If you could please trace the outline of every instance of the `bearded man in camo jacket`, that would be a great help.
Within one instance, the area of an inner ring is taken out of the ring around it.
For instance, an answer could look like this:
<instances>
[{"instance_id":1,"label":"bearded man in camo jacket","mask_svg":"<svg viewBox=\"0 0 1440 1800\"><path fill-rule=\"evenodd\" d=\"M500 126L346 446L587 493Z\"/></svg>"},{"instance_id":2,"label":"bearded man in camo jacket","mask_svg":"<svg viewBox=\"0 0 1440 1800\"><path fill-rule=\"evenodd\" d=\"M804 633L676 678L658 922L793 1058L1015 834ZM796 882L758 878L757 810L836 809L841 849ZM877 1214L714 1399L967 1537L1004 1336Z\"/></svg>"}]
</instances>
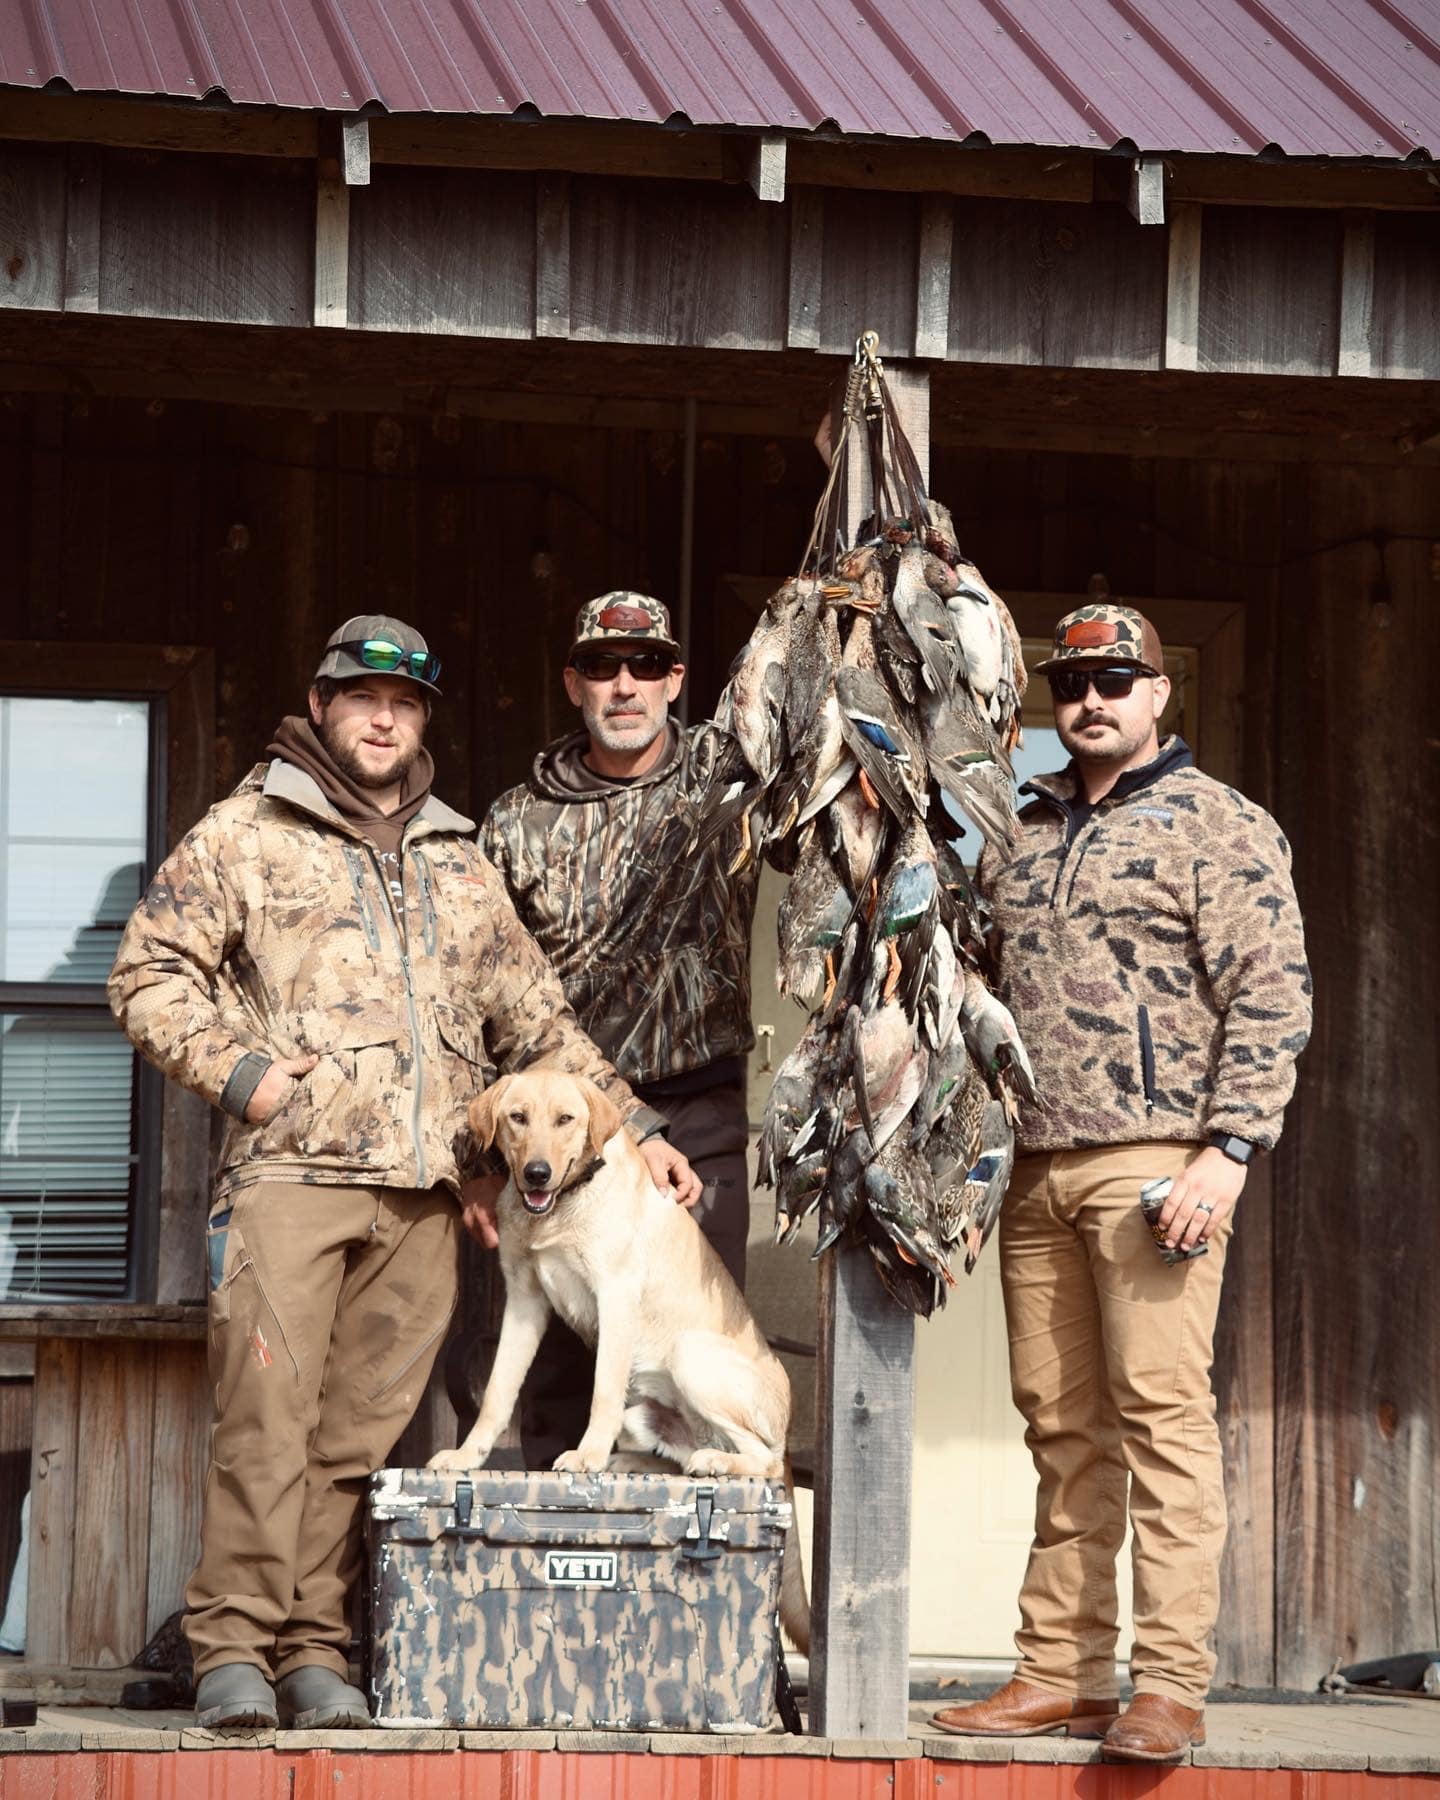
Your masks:
<instances>
[{"instance_id":1,"label":"bearded man in camo jacket","mask_svg":"<svg viewBox=\"0 0 1440 1800\"><path fill-rule=\"evenodd\" d=\"M733 740L711 722L684 729L668 715L686 673L665 605L652 597L619 589L580 608L563 678L584 726L539 753L528 781L497 798L485 818L480 839L525 924L552 963L581 1024L644 1101L661 1109L704 1187L695 1211L700 1227L743 1289L748 1228L746 1056L754 1041L750 1010L750 939L759 873L754 861L733 874L734 835L723 835L699 853L692 850L697 816L715 790L742 769ZM529 1467L547 1466L584 1429L594 1360L577 1337L554 1319L521 1397L521 1429ZM493 1202L466 1214L474 1235L494 1245Z\"/></svg>"},{"instance_id":2,"label":"bearded man in camo jacket","mask_svg":"<svg viewBox=\"0 0 1440 1800\"><path fill-rule=\"evenodd\" d=\"M1017 1162L999 1225L1013 1392L1039 1476L1036 1533L1021 1594L1016 1677L990 1698L935 1715L942 1729L971 1736L1103 1735L1106 1759L1165 1763L1203 1741L1226 1512L1210 1365L1226 1247L1251 1158L1274 1147L1311 1021L1310 985L1286 839L1263 809L1199 771L1179 737L1158 738L1169 690L1158 633L1134 608L1095 603L1061 619L1045 663L1068 769L1028 783L1014 858L980 873L993 907L1001 988L1033 1058L1039 1104L1021 1107ZM1126 1528L1127 1485L1134 1538L1134 1700L1122 1716L1114 1693L1118 1621L1115 1562ZM1163 1252L1137 1206L1141 1187L1166 1175L1174 1180L1158 1222Z\"/></svg>"},{"instance_id":3,"label":"bearded man in camo jacket","mask_svg":"<svg viewBox=\"0 0 1440 1800\"><path fill-rule=\"evenodd\" d=\"M331 635L303 713L282 720L261 763L193 828L158 871L126 929L109 983L111 1006L130 1039L162 1071L228 1114L208 1227L210 1358L217 1412L205 1491L200 1560L187 1588L184 1628L195 1655L197 1722L214 1728L362 1726L370 1721L365 1696L347 1683L347 1593L360 1567L360 1511L366 1478L382 1465L417 1406L455 1303L463 1183L481 1170L465 1109L500 1067L549 1066L591 1077L615 1100L655 1179L692 1201L699 1189L683 1158L658 1135L665 1121L643 1106L581 1030L556 979L474 841L475 825L431 794L432 762L422 743L440 666L416 630L391 617L356 616Z\"/></svg>"}]
</instances>

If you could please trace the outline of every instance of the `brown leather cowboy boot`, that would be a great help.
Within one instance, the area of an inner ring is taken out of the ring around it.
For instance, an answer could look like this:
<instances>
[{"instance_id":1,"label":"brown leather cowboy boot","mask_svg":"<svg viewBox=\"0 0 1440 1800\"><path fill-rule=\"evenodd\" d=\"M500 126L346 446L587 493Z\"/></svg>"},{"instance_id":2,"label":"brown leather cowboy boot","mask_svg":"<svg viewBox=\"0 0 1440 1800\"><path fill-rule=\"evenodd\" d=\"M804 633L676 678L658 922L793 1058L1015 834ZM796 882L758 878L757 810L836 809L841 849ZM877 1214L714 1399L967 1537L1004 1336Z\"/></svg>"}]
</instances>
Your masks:
<instances>
[{"instance_id":1,"label":"brown leather cowboy boot","mask_svg":"<svg viewBox=\"0 0 1440 1800\"><path fill-rule=\"evenodd\" d=\"M1107 1761L1169 1762L1179 1760L1191 1746L1205 1743L1204 1710L1189 1708L1169 1697L1148 1693L1136 1695L1124 1713L1105 1732L1101 1756Z\"/></svg>"},{"instance_id":2,"label":"brown leather cowboy boot","mask_svg":"<svg viewBox=\"0 0 1440 1800\"><path fill-rule=\"evenodd\" d=\"M1063 1729L1071 1736L1100 1738L1119 1712L1119 1698L1095 1699L1062 1695L1013 1678L1005 1686L978 1703L941 1710L932 1715L932 1723L941 1730L956 1735L987 1737L1026 1737L1043 1735Z\"/></svg>"}]
</instances>

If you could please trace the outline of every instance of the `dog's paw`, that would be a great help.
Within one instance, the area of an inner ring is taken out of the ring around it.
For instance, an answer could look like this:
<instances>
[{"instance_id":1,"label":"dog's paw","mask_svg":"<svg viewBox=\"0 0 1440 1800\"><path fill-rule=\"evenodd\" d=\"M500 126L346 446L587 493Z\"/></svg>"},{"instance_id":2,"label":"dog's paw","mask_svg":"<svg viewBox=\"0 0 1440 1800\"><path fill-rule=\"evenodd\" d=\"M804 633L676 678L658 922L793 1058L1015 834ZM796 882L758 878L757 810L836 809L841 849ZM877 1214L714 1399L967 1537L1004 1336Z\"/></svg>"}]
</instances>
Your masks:
<instances>
[{"instance_id":1,"label":"dog's paw","mask_svg":"<svg viewBox=\"0 0 1440 1800\"><path fill-rule=\"evenodd\" d=\"M683 1463L683 1472L687 1475L697 1477L717 1476L731 1473L730 1465L733 1459L731 1453L709 1448L703 1448L690 1454Z\"/></svg>"},{"instance_id":2,"label":"dog's paw","mask_svg":"<svg viewBox=\"0 0 1440 1800\"><path fill-rule=\"evenodd\" d=\"M440 1451L429 1460L426 1466L430 1471L462 1471L482 1468L489 1454L488 1447L462 1445L456 1448Z\"/></svg>"},{"instance_id":3,"label":"dog's paw","mask_svg":"<svg viewBox=\"0 0 1440 1800\"><path fill-rule=\"evenodd\" d=\"M583 1443L575 1449L565 1452L556 1458L553 1467L557 1472L580 1473L599 1473L607 1468L612 1446L587 1446Z\"/></svg>"}]
</instances>

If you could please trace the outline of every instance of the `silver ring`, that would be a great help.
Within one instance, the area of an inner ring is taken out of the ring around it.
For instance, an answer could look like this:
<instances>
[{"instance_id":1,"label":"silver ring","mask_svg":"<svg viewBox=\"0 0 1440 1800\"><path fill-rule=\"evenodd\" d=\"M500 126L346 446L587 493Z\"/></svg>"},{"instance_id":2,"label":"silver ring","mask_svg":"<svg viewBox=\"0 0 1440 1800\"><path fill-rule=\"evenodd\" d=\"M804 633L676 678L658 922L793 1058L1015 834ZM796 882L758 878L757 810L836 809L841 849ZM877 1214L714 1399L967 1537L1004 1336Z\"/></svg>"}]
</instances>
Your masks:
<instances>
[{"instance_id":1,"label":"silver ring","mask_svg":"<svg viewBox=\"0 0 1440 1800\"><path fill-rule=\"evenodd\" d=\"M1213 1213L1213 1206L1203 1203L1196 1203L1194 1210L1208 1215Z\"/></svg>"}]
</instances>

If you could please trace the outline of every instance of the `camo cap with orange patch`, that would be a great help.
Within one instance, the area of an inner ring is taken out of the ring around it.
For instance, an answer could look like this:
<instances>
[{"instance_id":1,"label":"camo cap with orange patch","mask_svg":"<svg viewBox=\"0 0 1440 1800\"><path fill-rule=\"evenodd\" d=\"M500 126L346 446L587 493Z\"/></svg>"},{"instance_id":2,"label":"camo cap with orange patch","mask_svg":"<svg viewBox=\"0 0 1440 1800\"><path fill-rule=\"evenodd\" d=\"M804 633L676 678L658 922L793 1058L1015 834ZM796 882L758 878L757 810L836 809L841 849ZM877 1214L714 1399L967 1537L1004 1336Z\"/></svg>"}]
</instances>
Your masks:
<instances>
[{"instance_id":1,"label":"camo cap with orange patch","mask_svg":"<svg viewBox=\"0 0 1440 1800\"><path fill-rule=\"evenodd\" d=\"M657 599L629 590L614 590L585 603L577 613L571 655L584 648L615 644L621 641L636 643L650 642L679 656L680 646L672 634L668 608Z\"/></svg>"},{"instance_id":2,"label":"camo cap with orange patch","mask_svg":"<svg viewBox=\"0 0 1440 1800\"><path fill-rule=\"evenodd\" d=\"M1034 666L1033 673L1042 674L1075 662L1131 663L1157 675L1164 674L1163 651L1157 630L1138 610L1113 603L1090 603L1062 617L1055 628L1052 656Z\"/></svg>"}]
</instances>

